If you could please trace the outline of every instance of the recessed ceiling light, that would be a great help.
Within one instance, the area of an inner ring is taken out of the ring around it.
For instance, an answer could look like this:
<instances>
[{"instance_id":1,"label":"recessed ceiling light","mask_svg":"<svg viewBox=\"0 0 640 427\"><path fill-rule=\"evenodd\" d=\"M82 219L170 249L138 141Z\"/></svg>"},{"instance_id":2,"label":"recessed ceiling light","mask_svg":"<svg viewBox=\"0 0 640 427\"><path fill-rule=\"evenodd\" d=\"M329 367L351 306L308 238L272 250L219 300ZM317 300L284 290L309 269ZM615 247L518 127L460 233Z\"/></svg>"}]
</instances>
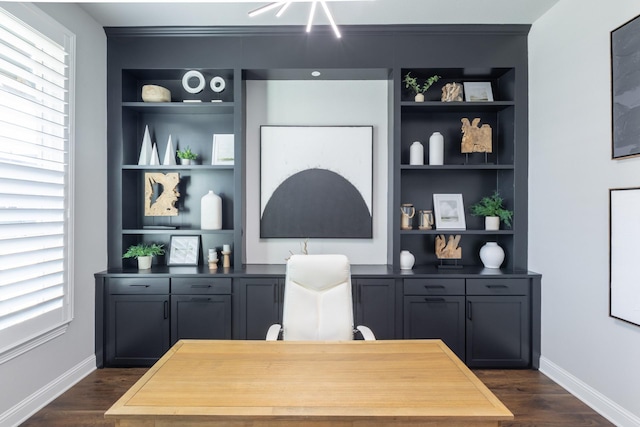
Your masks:
<instances>
[{"instance_id":1,"label":"recessed ceiling light","mask_svg":"<svg viewBox=\"0 0 640 427\"><path fill-rule=\"evenodd\" d=\"M311 74L313 77L317 77L321 75L321 72L316 70L317 71L312 71Z\"/></svg>"}]
</instances>

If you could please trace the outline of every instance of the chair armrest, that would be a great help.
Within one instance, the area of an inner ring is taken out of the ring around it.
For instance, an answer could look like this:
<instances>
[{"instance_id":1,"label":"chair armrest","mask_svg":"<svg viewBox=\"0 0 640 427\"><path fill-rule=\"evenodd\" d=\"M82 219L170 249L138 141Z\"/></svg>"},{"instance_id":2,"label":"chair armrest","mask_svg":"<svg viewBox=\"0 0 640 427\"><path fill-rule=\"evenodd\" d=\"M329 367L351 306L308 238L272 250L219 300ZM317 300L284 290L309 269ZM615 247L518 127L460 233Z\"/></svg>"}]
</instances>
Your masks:
<instances>
[{"instance_id":1,"label":"chair armrest","mask_svg":"<svg viewBox=\"0 0 640 427\"><path fill-rule=\"evenodd\" d=\"M371 329L365 326L361 325L360 325L355 328L363 335L364 340L376 340L375 336L371 330Z\"/></svg>"},{"instance_id":2,"label":"chair armrest","mask_svg":"<svg viewBox=\"0 0 640 427\"><path fill-rule=\"evenodd\" d=\"M266 335L266 340L269 341L277 341L281 330L281 325L279 324L274 324L269 327L269 328Z\"/></svg>"}]
</instances>

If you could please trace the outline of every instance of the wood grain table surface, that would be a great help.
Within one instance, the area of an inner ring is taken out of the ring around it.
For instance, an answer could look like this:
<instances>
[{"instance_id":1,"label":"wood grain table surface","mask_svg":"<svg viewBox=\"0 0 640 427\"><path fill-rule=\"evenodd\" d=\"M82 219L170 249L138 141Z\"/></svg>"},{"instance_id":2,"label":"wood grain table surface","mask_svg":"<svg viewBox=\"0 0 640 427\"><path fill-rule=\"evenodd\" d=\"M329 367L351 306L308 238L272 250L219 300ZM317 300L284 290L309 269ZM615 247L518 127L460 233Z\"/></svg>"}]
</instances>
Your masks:
<instances>
[{"instance_id":1,"label":"wood grain table surface","mask_svg":"<svg viewBox=\"0 0 640 427\"><path fill-rule=\"evenodd\" d=\"M114 419L119 426L260 426L357 426L380 425L425 426L498 426L502 420L511 420L514 416L441 340L392 340L329 342L320 341L294 342L288 341L180 340L132 387L106 412L105 417Z\"/></svg>"}]
</instances>

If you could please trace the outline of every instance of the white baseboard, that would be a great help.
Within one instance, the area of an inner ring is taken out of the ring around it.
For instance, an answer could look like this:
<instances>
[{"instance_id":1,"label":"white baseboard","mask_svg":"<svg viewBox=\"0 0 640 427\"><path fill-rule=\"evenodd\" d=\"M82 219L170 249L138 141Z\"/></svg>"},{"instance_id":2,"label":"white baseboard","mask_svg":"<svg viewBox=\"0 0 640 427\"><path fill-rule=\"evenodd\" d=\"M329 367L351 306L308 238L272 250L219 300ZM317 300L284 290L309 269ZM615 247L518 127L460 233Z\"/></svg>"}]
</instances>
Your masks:
<instances>
[{"instance_id":1,"label":"white baseboard","mask_svg":"<svg viewBox=\"0 0 640 427\"><path fill-rule=\"evenodd\" d=\"M96 369L96 359L94 354L81 362L54 380L44 386L19 403L0 415L0 427L13 427L17 426L26 420L89 374Z\"/></svg>"},{"instance_id":2,"label":"white baseboard","mask_svg":"<svg viewBox=\"0 0 640 427\"><path fill-rule=\"evenodd\" d=\"M618 427L636 427L640 426L640 418L636 416L586 384L557 365L545 358L541 356L539 370L551 379Z\"/></svg>"}]
</instances>

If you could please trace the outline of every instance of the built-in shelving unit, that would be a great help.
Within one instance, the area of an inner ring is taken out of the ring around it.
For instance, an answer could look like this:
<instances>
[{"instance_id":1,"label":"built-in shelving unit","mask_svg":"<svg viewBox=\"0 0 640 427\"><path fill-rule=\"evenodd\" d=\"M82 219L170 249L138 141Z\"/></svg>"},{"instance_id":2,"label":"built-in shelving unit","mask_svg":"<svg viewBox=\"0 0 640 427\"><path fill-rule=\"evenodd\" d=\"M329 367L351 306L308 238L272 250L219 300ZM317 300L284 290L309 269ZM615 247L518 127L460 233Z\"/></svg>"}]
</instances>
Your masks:
<instances>
[{"instance_id":1,"label":"built-in shelving unit","mask_svg":"<svg viewBox=\"0 0 640 427\"><path fill-rule=\"evenodd\" d=\"M515 155L520 149L517 144L525 144L516 138L515 68L474 69L466 68L402 68L400 75L401 79L409 72L420 80L439 74L442 78L426 92L426 102L415 102L411 93L407 92L402 82L397 83L402 86L399 104L400 116L398 149L395 166L398 170L397 190L401 204L412 203L416 211L433 209L433 194L462 194L465 210L466 230L433 230L418 230L417 215L412 230L400 230L400 210L396 208L397 213L396 230L398 246L394 251L409 250L415 255L417 267L438 265L440 261L435 257L435 235L461 235L462 258L458 264L471 266L482 265L478 255L480 247L487 241L496 241L506 250L505 268L521 267L525 261L516 259L516 246L523 244L515 238L517 233L526 233L525 229L517 228L519 219L526 216L526 212L516 200L522 180L517 177L522 166L516 164ZM515 211L513 229L502 224L499 231L485 231L484 219L470 215L468 207L497 190L503 198L507 208ZM461 150L462 130L462 118L480 119L480 124L488 124L492 129L492 152L463 154ZM443 85L454 82L462 84L466 82L490 82L495 101L471 102L460 101L444 102L440 100ZM444 137L444 165L429 165L428 148L430 135L434 132L440 132ZM423 143L425 154L425 165L409 165L409 147L415 140Z\"/></svg>"}]
</instances>

